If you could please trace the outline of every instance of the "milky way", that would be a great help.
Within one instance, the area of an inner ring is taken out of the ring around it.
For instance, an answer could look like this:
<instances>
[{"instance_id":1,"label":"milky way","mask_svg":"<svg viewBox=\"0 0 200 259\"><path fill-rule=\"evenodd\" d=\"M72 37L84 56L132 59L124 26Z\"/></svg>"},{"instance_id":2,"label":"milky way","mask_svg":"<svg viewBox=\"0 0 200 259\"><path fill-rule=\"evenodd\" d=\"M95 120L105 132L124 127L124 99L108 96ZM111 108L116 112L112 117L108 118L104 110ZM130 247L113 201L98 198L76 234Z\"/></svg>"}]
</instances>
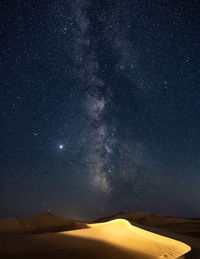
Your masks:
<instances>
[{"instance_id":1,"label":"milky way","mask_svg":"<svg viewBox=\"0 0 200 259\"><path fill-rule=\"evenodd\" d=\"M76 60L79 66L80 83L86 90L86 95L83 101L83 108L87 116L87 120L82 138L86 138L87 147L87 151L85 155L85 166L88 173L88 181L95 192L101 192L105 195L110 195L112 191L112 178L117 176L124 180L124 177L130 181L137 178L137 174L145 173L138 170L144 161L142 160L135 162L138 158L134 157L138 149L137 144L130 146L125 150L123 150L124 140L116 138L117 125L119 124L117 116L111 117L109 113L113 110L117 115L118 111L116 105L113 101L113 96L118 86L111 81L115 78L122 80L122 84L128 84L131 89L129 98L135 99L134 93L140 85L139 81L135 87L134 77L131 73L133 69L138 76L139 71L139 67L137 63L137 50L128 42L128 33L131 15L128 4L122 1L112 4L107 3L108 8L102 11L102 13L98 14L98 9L102 4L101 2L81 1L76 1L72 9L75 10L74 18L76 22L74 29L74 40L76 43L74 51ZM118 153L119 158L122 162L117 163L113 161L114 153ZM133 59L129 58L132 52L134 55ZM109 65L111 59L116 61ZM135 181L136 190L139 183ZM107 62L102 62L104 58ZM144 177L140 175L141 179Z\"/></svg>"},{"instance_id":2,"label":"milky way","mask_svg":"<svg viewBox=\"0 0 200 259\"><path fill-rule=\"evenodd\" d=\"M34 2L30 0L6 1L0 3L0 32L2 39L0 46L1 111L0 118L0 135L1 139L0 152L0 215L8 217L30 215L50 210L71 217L89 219L124 210L141 210L170 215L195 216L200 213L198 204L199 190L200 150L199 139L200 118L199 67L199 29L200 25L199 12L199 1L147 0L62 0Z\"/></svg>"}]
</instances>

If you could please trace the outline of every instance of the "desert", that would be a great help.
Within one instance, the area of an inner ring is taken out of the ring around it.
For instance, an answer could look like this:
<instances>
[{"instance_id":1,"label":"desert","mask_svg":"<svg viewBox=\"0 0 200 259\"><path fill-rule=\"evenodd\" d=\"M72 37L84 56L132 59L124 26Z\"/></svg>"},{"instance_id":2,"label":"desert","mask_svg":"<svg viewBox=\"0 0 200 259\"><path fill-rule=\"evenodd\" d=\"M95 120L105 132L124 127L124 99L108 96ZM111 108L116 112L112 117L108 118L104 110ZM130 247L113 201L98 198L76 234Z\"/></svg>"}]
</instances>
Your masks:
<instances>
[{"instance_id":1,"label":"desert","mask_svg":"<svg viewBox=\"0 0 200 259\"><path fill-rule=\"evenodd\" d=\"M172 217L162 217L150 213L138 212L120 212L118 214L98 219L93 222L88 223L70 219L51 213L47 213L23 219L6 219L0 220L0 239L1 243L0 252L0 258L82 258L103 258L132 259L136 258L140 259L151 258L197 258L200 254L200 240L198 236L200 229L199 219L187 219Z\"/></svg>"}]
</instances>

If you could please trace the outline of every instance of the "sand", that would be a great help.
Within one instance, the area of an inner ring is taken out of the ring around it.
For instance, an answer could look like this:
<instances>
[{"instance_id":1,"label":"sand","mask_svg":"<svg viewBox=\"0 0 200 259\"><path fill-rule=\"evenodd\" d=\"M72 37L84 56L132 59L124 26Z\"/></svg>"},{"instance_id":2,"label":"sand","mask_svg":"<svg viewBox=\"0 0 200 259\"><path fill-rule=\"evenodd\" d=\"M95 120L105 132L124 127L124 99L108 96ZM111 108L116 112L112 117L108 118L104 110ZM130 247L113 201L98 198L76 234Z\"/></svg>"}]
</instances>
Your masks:
<instances>
[{"instance_id":1,"label":"sand","mask_svg":"<svg viewBox=\"0 0 200 259\"><path fill-rule=\"evenodd\" d=\"M9 218L0 220L0 235L4 235L23 234L38 234L48 232L56 232L79 229L83 228L87 228L87 224L86 223L71 219L51 213L44 213L46 214L41 214L27 218Z\"/></svg>"},{"instance_id":2,"label":"sand","mask_svg":"<svg viewBox=\"0 0 200 259\"><path fill-rule=\"evenodd\" d=\"M175 239L187 243L191 247L191 251L184 256L185 259L200 259L200 218L184 218L173 216L161 216L157 215L147 212L136 212L122 211L122 212L112 215L97 219L95 222L104 222L119 218L122 218L128 220L132 224L141 228L149 231L155 233Z\"/></svg>"},{"instance_id":3,"label":"sand","mask_svg":"<svg viewBox=\"0 0 200 259\"><path fill-rule=\"evenodd\" d=\"M104 222L119 218L123 218L127 220L134 225L137 224L150 227L155 227L168 232L181 234L197 238L200 238L200 219L196 218L185 218L170 216L161 216L157 215L147 212L130 212L124 211L117 214L97 219L95 222Z\"/></svg>"},{"instance_id":4,"label":"sand","mask_svg":"<svg viewBox=\"0 0 200 259\"><path fill-rule=\"evenodd\" d=\"M59 232L60 233L50 233L26 235L19 234L17 235L4 236L0 238L0 258L62 258L79 259L90 258L92 259L97 258L124 259L135 258L139 259L158 258L177 258L190 251L190 247L182 242L153 233L132 225L127 220L121 219L117 219L104 223L88 224L88 228L76 230Z\"/></svg>"}]
</instances>

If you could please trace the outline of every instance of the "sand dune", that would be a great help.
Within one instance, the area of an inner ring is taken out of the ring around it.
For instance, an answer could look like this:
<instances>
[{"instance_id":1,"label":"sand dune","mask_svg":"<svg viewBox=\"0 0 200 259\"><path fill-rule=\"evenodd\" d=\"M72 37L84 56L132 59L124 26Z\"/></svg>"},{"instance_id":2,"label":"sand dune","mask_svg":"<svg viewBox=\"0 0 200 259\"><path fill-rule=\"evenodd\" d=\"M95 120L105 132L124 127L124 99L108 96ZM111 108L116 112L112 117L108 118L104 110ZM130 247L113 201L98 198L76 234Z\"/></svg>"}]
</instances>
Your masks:
<instances>
[{"instance_id":1,"label":"sand dune","mask_svg":"<svg viewBox=\"0 0 200 259\"><path fill-rule=\"evenodd\" d=\"M1 220L0 221L0 235L23 234L31 234L51 232L57 232L67 230L73 230L77 229L86 228L87 224L86 223L71 219L64 217L51 213L46 213L27 218L18 219L16 218L9 218Z\"/></svg>"},{"instance_id":2,"label":"sand dune","mask_svg":"<svg viewBox=\"0 0 200 259\"><path fill-rule=\"evenodd\" d=\"M134 256L135 253L140 254L145 258L149 256L149 258L176 258L181 256L188 252L191 248L187 245L181 242L159 235L155 234L132 225L126 220L122 219L118 219L103 223L89 224L88 223L89 229L65 232L65 234L70 235L86 238L98 240L103 241L122 248L132 252Z\"/></svg>"},{"instance_id":3,"label":"sand dune","mask_svg":"<svg viewBox=\"0 0 200 259\"><path fill-rule=\"evenodd\" d=\"M183 218L171 216L159 216L151 213L145 212L132 212L124 211L117 214L97 219L95 222L103 222L113 220L111 219L123 218L129 221L130 223L146 230L178 240L188 244L192 249L188 254L186 254L184 258L193 259L200 259L200 218Z\"/></svg>"},{"instance_id":4,"label":"sand dune","mask_svg":"<svg viewBox=\"0 0 200 259\"><path fill-rule=\"evenodd\" d=\"M174 233L183 234L189 236L196 237L196 238L200 237L200 219L198 218L189 219L187 218L183 218L171 216L159 216L151 213L145 212L132 212L124 211L117 214L97 219L95 222L102 222L109 221L114 219L121 218L128 220L130 223L142 225L150 227L154 227L167 231Z\"/></svg>"},{"instance_id":5,"label":"sand dune","mask_svg":"<svg viewBox=\"0 0 200 259\"><path fill-rule=\"evenodd\" d=\"M50 233L30 235L16 235L1 237L0 242L2 245L0 249L0 258L27 258L31 259L36 258L71 258L82 259L86 258L97 259L103 258L128 259L173 258L176 258L185 254L190 250L189 246L181 242L165 237L152 233L131 225L129 222L123 219L118 219L106 223L88 224L88 228L70 231L66 231L58 233Z\"/></svg>"}]
</instances>

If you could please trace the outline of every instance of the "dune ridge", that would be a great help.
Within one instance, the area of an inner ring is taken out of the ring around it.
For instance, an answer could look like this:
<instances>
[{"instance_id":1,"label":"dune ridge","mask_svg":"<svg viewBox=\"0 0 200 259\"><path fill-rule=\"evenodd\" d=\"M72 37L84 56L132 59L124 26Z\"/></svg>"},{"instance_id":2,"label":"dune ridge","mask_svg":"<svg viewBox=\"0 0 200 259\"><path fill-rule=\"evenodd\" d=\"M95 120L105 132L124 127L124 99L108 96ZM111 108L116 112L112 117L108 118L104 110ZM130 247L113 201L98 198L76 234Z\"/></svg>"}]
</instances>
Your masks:
<instances>
[{"instance_id":1,"label":"dune ridge","mask_svg":"<svg viewBox=\"0 0 200 259\"><path fill-rule=\"evenodd\" d=\"M89 229L77 230L73 231L63 232L63 234L76 236L103 241L117 246L130 251L134 254L136 252L154 258L175 258L179 257L183 255L191 250L190 246L182 242L172 239L147 231L135 226L131 225L127 220L123 219L116 219L104 223L100 223L88 224Z\"/></svg>"},{"instance_id":2,"label":"dune ridge","mask_svg":"<svg viewBox=\"0 0 200 259\"><path fill-rule=\"evenodd\" d=\"M132 259L179 258L184 255L188 258L199 258L198 242L192 247L192 253L189 252L191 248L189 242L176 234L171 236L167 234L160 233L155 229L149 227L145 229L144 226L131 222L130 217L136 221L147 221L149 217L151 222L153 216L153 223L157 217L158 223L160 218L148 213L126 213L122 214L129 219L119 218L105 222L97 223L88 223L74 220L59 216L51 213L47 213L24 219L10 219L0 220L0 244L4 244L0 248L0 258L11 259L25 259L46 258L50 259L56 258L65 259L63 258L78 259L100 259L104 258L113 259ZM26 229L28 223L29 227L32 231Z\"/></svg>"},{"instance_id":3,"label":"dune ridge","mask_svg":"<svg viewBox=\"0 0 200 259\"><path fill-rule=\"evenodd\" d=\"M197 238L200 237L200 218L184 218L172 216L162 216L156 215L152 213L146 212L135 212L123 211L116 214L96 219L93 223L104 222L109 221L115 219L120 218L128 220L132 225L137 224L146 226L151 227L155 227L162 230L174 233L176 233L193 237Z\"/></svg>"}]
</instances>

